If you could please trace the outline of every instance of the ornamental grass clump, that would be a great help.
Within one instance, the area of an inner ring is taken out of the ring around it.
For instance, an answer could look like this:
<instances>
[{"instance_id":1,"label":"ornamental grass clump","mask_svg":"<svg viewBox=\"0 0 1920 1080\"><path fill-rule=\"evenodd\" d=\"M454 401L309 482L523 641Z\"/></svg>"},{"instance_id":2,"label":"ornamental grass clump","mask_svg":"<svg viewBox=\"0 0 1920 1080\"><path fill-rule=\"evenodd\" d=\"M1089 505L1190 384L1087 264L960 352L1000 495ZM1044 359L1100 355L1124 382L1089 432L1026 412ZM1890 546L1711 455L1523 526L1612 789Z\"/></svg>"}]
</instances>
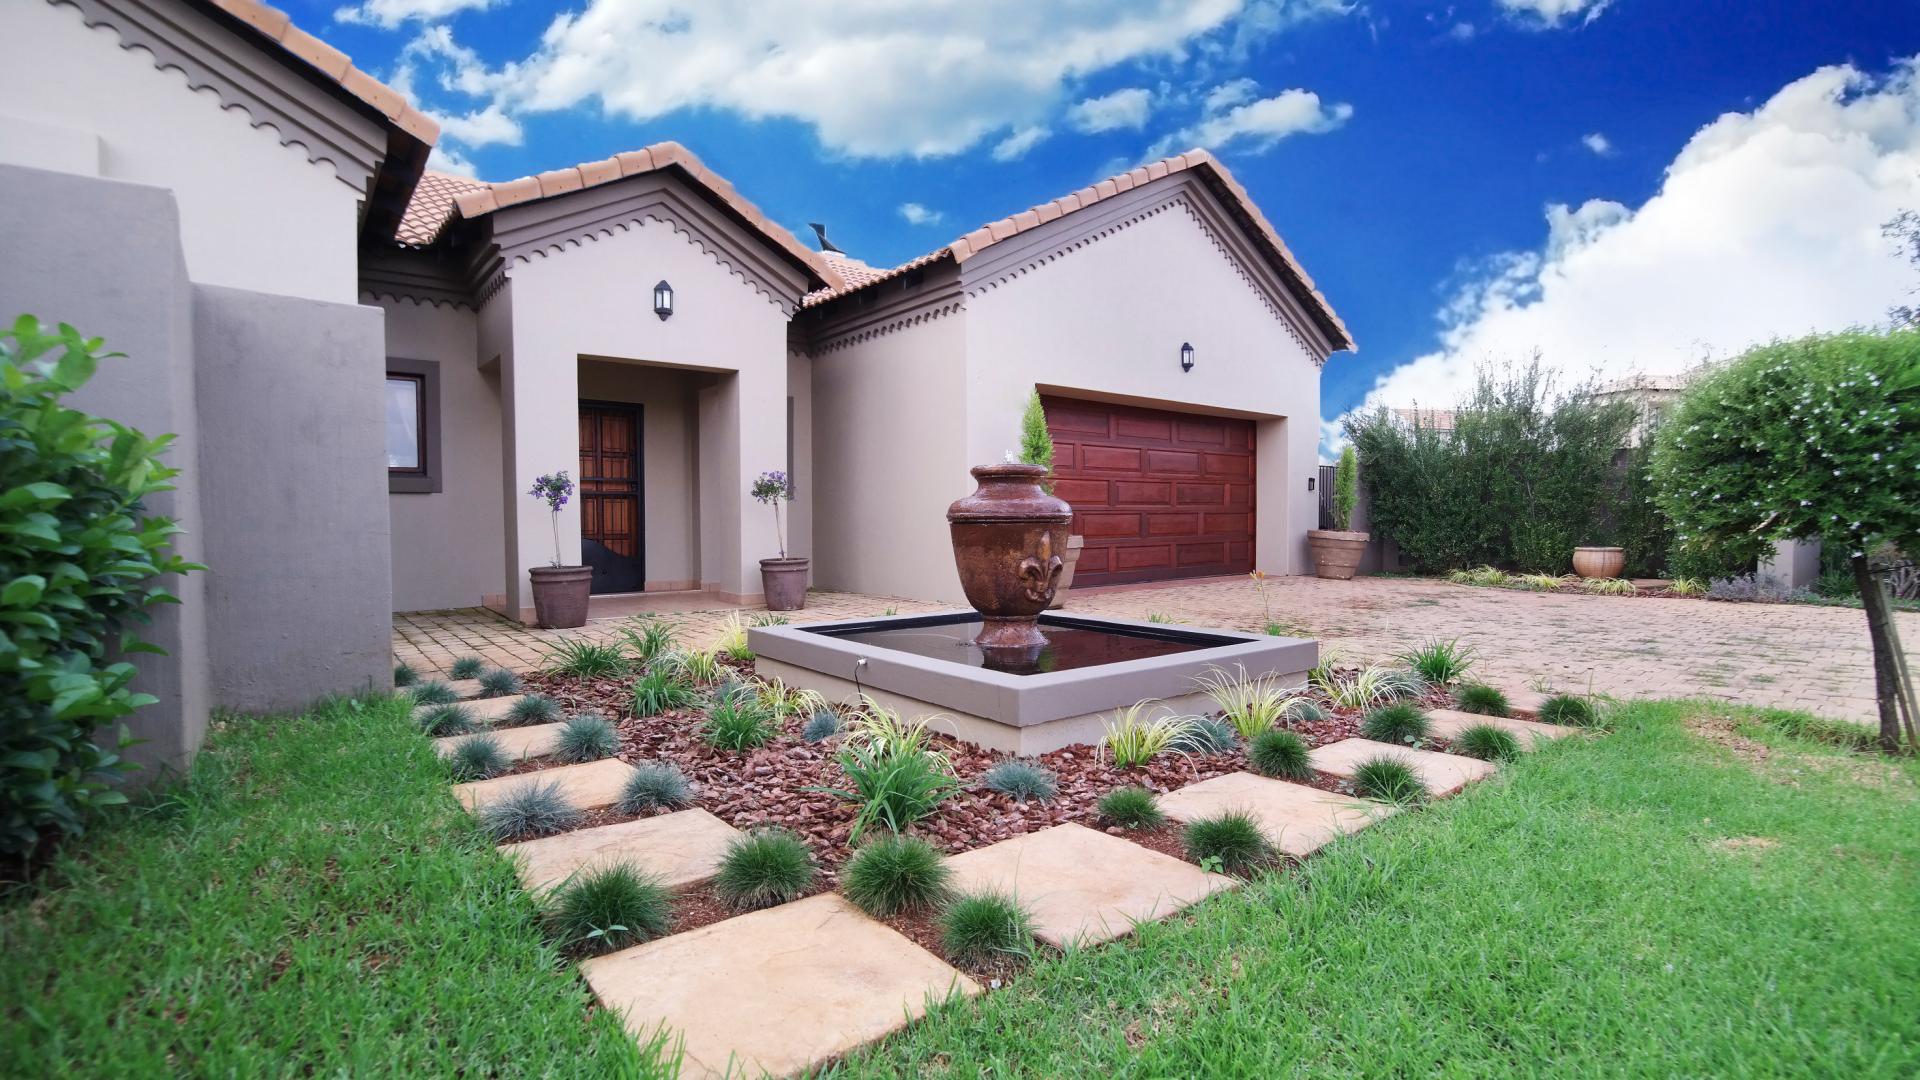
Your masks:
<instances>
[{"instance_id":1,"label":"ornamental grass clump","mask_svg":"<svg viewBox=\"0 0 1920 1080\"><path fill-rule=\"evenodd\" d=\"M715 895L724 903L735 910L744 911L773 906L800 898L812 887L817 875L817 868L806 844L792 832L779 828L760 828L735 838L728 846L712 884Z\"/></svg>"},{"instance_id":2,"label":"ornamental grass clump","mask_svg":"<svg viewBox=\"0 0 1920 1080\"><path fill-rule=\"evenodd\" d=\"M517 841L562 832L577 827L583 819L582 813L565 795L558 781L530 780L483 807L479 815L480 827L496 842Z\"/></svg>"},{"instance_id":3,"label":"ornamental grass clump","mask_svg":"<svg viewBox=\"0 0 1920 1080\"><path fill-rule=\"evenodd\" d=\"M749 692L722 695L701 725L702 738L714 748L743 752L763 746L773 741L779 734L779 727L772 714Z\"/></svg>"},{"instance_id":4,"label":"ornamental grass clump","mask_svg":"<svg viewBox=\"0 0 1920 1080\"><path fill-rule=\"evenodd\" d=\"M479 692L478 697L489 698L510 696L520 693L522 688L520 678L513 672L503 668L494 668L481 673L477 676Z\"/></svg>"},{"instance_id":5,"label":"ornamental grass clump","mask_svg":"<svg viewBox=\"0 0 1920 1080\"><path fill-rule=\"evenodd\" d=\"M1187 739L1193 726L1192 719L1167 713L1149 721L1147 715L1154 702L1142 701L1117 711L1114 719L1109 721L1100 748L1118 768L1133 768L1143 766L1164 753L1183 753L1176 747Z\"/></svg>"},{"instance_id":6,"label":"ornamental grass clump","mask_svg":"<svg viewBox=\"0 0 1920 1080\"><path fill-rule=\"evenodd\" d=\"M979 966L1006 959L1025 960L1034 953L1033 919L1010 893L982 892L958 897L948 904L940 918L942 950L950 961L966 966Z\"/></svg>"},{"instance_id":7,"label":"ornamental grass clump","mask_svg":"<svg viewBox=\"0 0 1920 1080\"><path fill-rule=\"evenodd\" d=\"M1309 760L1309 750L1304 740L1294 733L1275 729L1258 734L1248 745L1248 763L1255 771L1266 776L1290 780L1309 780L1313 773Z\"/></svg>"},{"instance_id":8,"label":"ornamental grass clump","mask_svg":"<svg viewBox=\"0 0 1920 1080\"><path fill-rule=\"evenodd\" d=\"M409 687L407 693L413 704L419 706L451 704L459 700L458 694L444 681L436 680L428 680Z\"/></svg>"},{"instance_id":9,"label":"ornamental grass clump","mask_svg":"<svg viewBox=\"0 0 1920 1080\"><path fill-rule=\"evenodd\" d=\"M1183 847L1189 859L1207 869L1242 876L1260 867L1272 858L1272 850L1256 823L1246 812L1228 811L1217 815L1191 821L1182 833Z\"/></svg>"},{"instance_id":10,"label":"ornamental grass clump","mask_svg":"<svg viewBox=\"0 0 1920 1080\"><path fill-rule=\"evenodd\" d=\"M1171 751L1189 754L1209 754L1230 752L1240 746L1240 739L1234 727L1222 719L1209 716L1188 716L1189 724L1187 731L1168 746Z\"/></svg>"},{"instance_id":11,"label":"ornamental grass clump","mask_svg":"<svg viewBox=\"0 0 1920 1080\"><path fill-rule=\"evenodd\" d=\"M1563 579L1557 575L1541 573L1528 573L1518 575L1512 580L1516 587L1532 591L1557 591L1563 583Z\"/></svg>"},{"instance_id":12,"label":"ornamental grass clump","mask_svg":"<svg viewBox=\"0 0 1920 1080\"><path fill-rule=\"evenodd\" d=\"M594 678L623 675L629 670L629 661L620 647L615 644L573 638L563 640L552 646L543 658L545 672L552 674L584 678Z\"/></svg>"},{"instance_id":13,"label":"ornamental grass clump","mask_svg":"<svg viewBox=\"0 0 1920 1080\"><path fill-rule=\"evenodd\" d=\"M631 618L618 630L618 635L627 652L642 664L650 664L658 658L674 650L677 642L677 628L671 623L655 615L644 615Z\"/></svg>"},{"instance_id":14,"label":"ornamental grass clump","mask_svg":"<svg viewBox=\"0 0 1920 1080\"><path fill-rule=\"evenodd\" d=\"M714 644L713 651L737 662L748 662L753 660L754 656L748 644L748 628L736 612L728 618Z\"/></svg>"},{"instance_id":15,"label":"ornamental grass clump","mask_svg":"<svg viewBox=\"0 0 1920 1080\"><path fill-rule=\"evenodd\" d=\"M449 771L454 782L468 782L489 779L506 771L512 765L497 738L491 734L477 734L457 742L446 756Z\"/></svg>"},{"instance_id":16,"label":"ornamental grass clump","mask_svg":"<svg viewBox=\"0 0 1920 1080\"><path fill-rule=\"evenodd\" d=\"M618 751L619 737L614 726L603 717L594 713L582 713L568 719L557 734L551 756L558 761L568 763L584 763L610 757Z\"/></svg>"},{"instance_id":17,"label":"ornamental grass clump","mask_svg":"<svg viewBox=\"0 0 1920 1080\"><path fill-rule=\"evenodd\" d=\"M991 766L983 776L984 786L1022 803L1030 801L1048 801L1058 794L1057 778L1051 771L1032 763L1019 760L1006 760Z\"/></svg>"},{"instance_id":18,"label":"ornamental grass clump","mask_svg":"<svg viewBox=\"0 0 1920 1080\"><path fill-rule=\"evenodd\" d=\"M1464 729L1452 740L1451 752L1461 755L1491 762L1504 762L1513 760L1521 754L1521 748L1518 740L1510 731L1482 722Z\"/></svg>"},{"instance_id":19,"label":"ornamental grass clump","mask_svg":"<svg viewBox=\"0 0 1920 1080\"><path fill-rule=\"evenodd\" d=\"M1638 588L1630 580L1619 578L1595 578L1584 581L1583 588L1589 593L1597 595L1620 596L1632 596L1637 594Z\"/></svg>"},{"instance_id":20,"label":"ornamental grass clump","mask_svg":"<svg viewBox=\"0 0 1920 1080\"><path fill-rule=\"evenodd\" d=\"M852 903L876 918L889 918L906 912L936 908L949 894L952 875L941 852L923 838L883 833L860 846L840 873L841 891Z\"/></svg>"},{"instance_id":21,"label":"ornamental grass clump","mask_svg":"<svg viewBox=\"0 0 1920 1080\"><path fill-rule=\"evenodd\" d=\"M1399 660L1422 678L1425 684L1432 686L1445 686L1459 681L1474 664L1477 652L1470 646L1462 646L1457 639L1443 639L1434 638L1400 655Z\"/></svg>"},{"instance_id":22,"label":"ornamental grass clump","mask_svg":"<svg viewBox=\"0 0 1920 1080\"><path fill-rule=\"evenodd\" d=\"M1416 746L1428 737L1431 726L1429 718L1418 708L1404 701L1379 707L1367 713L1362 722L1361 731L1365 738L1376 741Z\"/></svg>"},{"instance_id":23,"label":"ornamental grass clump","mask_svg":"<svg viewBox=\"0 0 1920 1080\"><path fill-rule=\"evenodd\" d=\"M1410 805L1423 801L1428 793L1412 767L1394 757L1382 755L1363 762L1357 767L1352 778L1356 791L1365 797L1398 805Z\"/></svg>"},{"instance_id":24,"label":"ornamental grass clump","mask_svg":"<svg viewBox=\"0 0 1920 1080\"><path fill-rule=\"evenodd\" d=\"M619 813L634 815L682 809L693 804L693 790L689 779L677 765L670 762L656 761L637 765L626 781L615 807Z\"/></svg>"},{"instance_id":25,"label":"ornamental grass clump","mask_svg":"<svg viewBox=\"0 0 1920 1080\"><path fill-rule=\"evenodd\" d=\"M806 789L825 792L859 805L848 838L854 842L877 825L897 833L931 814L961 787L946 756L936 751L915 747L912 743L850 739L841 749L837 761L848 784L846 788L819 787Z\"/></svg>"},{"instance_id":26,"label":"ornamental grass clump","mask_svg":"<svg viewBox=\"0 0 1920 1080\"><path fill-rule=\"evenodd\" d=\"M636 680L631 689L631 707L635 716L643 718L671 711L689 709L700 700L698 690L683 669L675 665L657 664Z\"/></svg>"},{"instance_id":27,"label":"ornamental grass clump","mask_svg":"<svg viewBox=\"0 0 1920 1080\"><path fill-rule=\"evenodd\" d=\"M826 700L817 691L788 685L781 678L775 677L759 683L758 693L761 704L771 712L778 722L792 716L809 715L826 707Z\"/></svg>"},{"instance_id":28,"label":"ornamental grass clump","mask_svg":"<svg viewBox=\"0 0 1920 1080\"><path fill-rule=\"evenodd\" d=\"M457 680L477 679L485 669L484 661L478 656L468 655L455 659L449 670L450 676Z\"/></svg>"},{"instance_id":29,"label":"ornamental grass clump","mask_svg":"<svg viewBox=\"0 0 1920 1080\"><path fill-rule=\"evenodd\" d=\"M1574 695L1563 694L1550 697L1539 706L1537 717L1542 722L1563 726L1592 727L1599 725L1600 715L1590 699Z\"/></svg>"},{"instance_id":30,"label":"ornamental grass clump","mask_svg":"<svg viewBox=\"0 0 1920 1080\"><path fill-rule=\"evenodd\" d=\"M560 709L557 702L543 694L531 693L521 697L510 706L505 717L501 722L507 726L526 726L552 722L560 718Z\"/></svg>"},{"instance_id":31,"label":"ornamental grass clump","mask_svg":"<svg viewBox=\"0 0 1920 1080\"><path fill-rule=\"evenodd\" d=\"M1146 787L1131 786L1114 789L1101 798L1096 807L1101 820L1123 829L1152 829L1164 824L1166 820L1164 812L1159 808L1156 795Z\"/></svg>"},{"instance_id":32,"label":"ornamental grass clump","mask_svg":"<svg viewBox=\"0 0 1920 1080\"><path fill-rule=\"evenodd\" d=\"M842 721L838 713L830 708L823 707L815 710L803 728L801 737L805 743L818 743L838 735L842 729Z\"/></svg>"},{"instance_id":33,"label":"ornamental grass clump","mask_svg":"<svg viewBox=\"0 0 1920 1080\"><path fill-rule=\"evenodd\" d=\"M695 684L706 685L720 681L722 666L713 652L702 650L684 650L664 653L656 660L657 665L675 669L688 681Z\"/></svg>"},{"instance_id":34,"label":"ornamental grass clump","mask_svg":"<svg viewBox=\"0 0 1920 1080\"><path fill-rule=\"evenodd\" d=\"M480 726L466 707L459 704L445 704L430 707L417 721L423 733L434 738L462 734L478 730Z\"/></svg>"},{"instance_id":35,"label":"ornamental grass clump","mask_svg":"<svg viewBox=\"0 0 1920 1080\"><path fill-rule=\"evenodd\" d=\"M562 884L548 900L545 920L560 949L578 955L602 954L630 947L666 934L671 924L671 894L659 879L626 863L614 863L585 870Z\"/></svg>"},{"instance_id":36,"label":"ornamental grass clump","mask_svg":"<svg viewBox=\"0 0 1920 1080\"><path fill-rule=\"evenodd\" d=\"M1343 708L1366 709L1425 691L1424 680L1410 671L1373 664L1354 671L1343 671L1328 665L1317 667L1309 672L1310 682L1335 705Z\"/></svg>"},{"instance_id":37,"label":"ornamental grass clump","mask_svg":"<svg viewBox=\"0 0 1920 1080\"><path fill-rule=\"evenodd\" d=\"M1498 689L1489 685L1477 683L1463 683L1454 690L1454 706L1460 711L1503 718L1511 716L1511 706L1505 694Z\"/></svg>"},{"instance_id":38,"label":"ornamental grass clump","mask_svg":"<svg viewBox=\"0 0 1920 1080\"><path fill-rule=\"evenodd\" d=\"M1244 741L1283 721L1294 696L1282 685L1277 675L1250 677L1243 665L1231 672L1216 666L1211 666L1194 680L1198 688L1218 705L1224 719Z\"/></svg>"},{"instance_id":39,"label":"ornamental grass clump","mask_svg":"<svg viewBox=\"0 0 1920 1080\"><path fill-rule=\"evenodd\" d=\"M413 667L403 662L395 665L393 669L393 685L397 688L405 688L411 686L418 681L418 673Z\"/></svg>"}]
</instances>

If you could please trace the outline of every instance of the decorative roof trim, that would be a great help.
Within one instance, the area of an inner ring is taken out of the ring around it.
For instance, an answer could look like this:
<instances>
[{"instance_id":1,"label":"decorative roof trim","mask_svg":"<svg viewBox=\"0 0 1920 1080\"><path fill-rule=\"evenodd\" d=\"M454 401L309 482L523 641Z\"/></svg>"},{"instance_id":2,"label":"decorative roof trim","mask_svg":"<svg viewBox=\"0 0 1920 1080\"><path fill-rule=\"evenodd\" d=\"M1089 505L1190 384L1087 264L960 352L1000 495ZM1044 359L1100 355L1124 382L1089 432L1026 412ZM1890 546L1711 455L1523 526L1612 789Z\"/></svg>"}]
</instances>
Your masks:
<instances>
[{"instance_id":1,"label":"decorative roof trim","mask_svg":"<svg viewBox=\"0 0 1920 1080\"><path fill-rule=\"evenodd\" d=\"M914 327L965 310L965 302L957 299L942 303L919 307L906 314L856 330L824 338L811 344L805 351L808 356L817 356L837 351L871 340Z\"/></svg>"}]
</instances>

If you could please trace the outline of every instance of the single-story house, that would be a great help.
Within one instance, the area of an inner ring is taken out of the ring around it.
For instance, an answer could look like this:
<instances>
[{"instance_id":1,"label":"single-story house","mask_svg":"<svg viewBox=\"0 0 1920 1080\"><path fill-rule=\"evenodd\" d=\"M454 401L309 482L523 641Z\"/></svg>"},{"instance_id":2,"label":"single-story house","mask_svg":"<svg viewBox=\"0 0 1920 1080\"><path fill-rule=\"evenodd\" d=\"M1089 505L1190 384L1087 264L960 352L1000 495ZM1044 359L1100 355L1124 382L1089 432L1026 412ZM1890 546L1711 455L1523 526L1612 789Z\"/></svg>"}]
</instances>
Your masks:
<instances>
[{"instance_id":1,"label":"single-story house","mask_svg":"<svg viewBox=\"0 0 1920 1080\"><path fill-rule=\"evenodd\" d=\"M80 404L151 431L177 431L181 489L154 506L183 522L183 552L210 565L156 632L176 659L144 677L164 701L146 722L165 761L191 751L209 705L285 709L326 691L387 683L390 613L486 604L519 619L532 609L527 569L554 561L592 564L596 594L689 590L743 604L759 600L758 560L776 553L772 517L747 494L760 471L784 468L794 480L789 550L811 557L813 586L961 602L946 537L945 506L971 489L970 465L999 461L1017 442L1022 405L1038 389L1057 443L1056 478L1086 542L1077 581L1093 585L1249 571L1309 573L1304 533L1315 526L1320 367L1352 341L1339 319L1227 167L1199 149L1140 167L992 223L897 267L881 268L800 242L687 150L671 141L509 182L487 183L425 169L435 123L276 10L250 0L16 0L0 10L14 59L0 71L0 240L14 256L0 273L0 308L74 323L131 356L100 375ZM582 486L557 523L526 493L537 476L567 468Z\"/></svg>"}]
</instances>

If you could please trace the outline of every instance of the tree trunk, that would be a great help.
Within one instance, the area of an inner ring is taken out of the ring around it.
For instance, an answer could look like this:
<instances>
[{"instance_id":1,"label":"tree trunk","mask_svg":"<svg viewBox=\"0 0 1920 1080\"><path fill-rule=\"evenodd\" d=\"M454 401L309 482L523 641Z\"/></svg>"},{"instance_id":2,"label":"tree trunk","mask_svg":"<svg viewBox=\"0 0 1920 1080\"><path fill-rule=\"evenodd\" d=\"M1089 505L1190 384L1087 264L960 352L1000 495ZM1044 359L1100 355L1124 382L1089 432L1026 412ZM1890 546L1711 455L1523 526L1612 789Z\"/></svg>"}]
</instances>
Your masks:
<instances>
[{"instance_id":1,"label":"tree trunk","mask_svg":"<svg viewBox=\"0 0 1920 1080\"><path fill-rule=\"evenodd\" d=\"M1899 752L1901 744L1901 714L1911 708L1910 690L1904 684L1892 616L1886 594L1872 572L1869 559L1863 552L1850 558L1868 622L1874 663L1881 749L1889 754Z\"/></svg>"}]
</instances>

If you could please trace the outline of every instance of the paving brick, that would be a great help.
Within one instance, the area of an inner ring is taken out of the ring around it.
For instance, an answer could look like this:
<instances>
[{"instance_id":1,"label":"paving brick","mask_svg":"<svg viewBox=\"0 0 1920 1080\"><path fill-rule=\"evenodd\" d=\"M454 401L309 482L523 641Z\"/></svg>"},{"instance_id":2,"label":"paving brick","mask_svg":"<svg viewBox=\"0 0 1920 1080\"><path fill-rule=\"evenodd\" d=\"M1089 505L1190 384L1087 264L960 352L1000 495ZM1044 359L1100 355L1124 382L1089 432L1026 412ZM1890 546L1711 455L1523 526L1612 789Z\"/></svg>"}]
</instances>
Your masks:
<instances>
[{"instance_id":1,"label":"paving brick","mask_svg":"<svg viewBox=\"0 0 1920 1080\"><path fill-rule=\"evenodd\" d=\"M1402 761L1412 768L1433 797L1444 797L1458 792L1468 783L1493 775L1498 770L1494 764L1474 759L1358 738L1352 738L1314 749L1308 757L1312 767L1318 771L1343 778L1351 778L1361 764L1379 757L1390 757Z\"/></svg>"},{"instance_id":2,"label":"paving brick","mask_svg":"<svg viewBox=\"0 0 1920 1080\"><path fill-rule=\"evenodd\" d=\"M693 808L654 817L638 819L500 846L500 850L515 861L523 886L532 892L548 889L581 870L623 861L657 878L673 888L700 883L712 877L729 843L740 833L704 809Z\"/></svg>"},{"instance_id":3,"label":"paving brick","mask_svg":"<svg viewBox=\"0 0 1920 1080\"><path fill-rule=\"evenodd\" d=\"M1260 827L1270 843L1289 856L1304 857L1339 836L1356 832L1396 811L1392 806L1243 772L1239 772L1199 782L1160 797L1159 806L1173 819L1185 822L1233 811L1247 813Z\"/></svg>"}]
</instances>

